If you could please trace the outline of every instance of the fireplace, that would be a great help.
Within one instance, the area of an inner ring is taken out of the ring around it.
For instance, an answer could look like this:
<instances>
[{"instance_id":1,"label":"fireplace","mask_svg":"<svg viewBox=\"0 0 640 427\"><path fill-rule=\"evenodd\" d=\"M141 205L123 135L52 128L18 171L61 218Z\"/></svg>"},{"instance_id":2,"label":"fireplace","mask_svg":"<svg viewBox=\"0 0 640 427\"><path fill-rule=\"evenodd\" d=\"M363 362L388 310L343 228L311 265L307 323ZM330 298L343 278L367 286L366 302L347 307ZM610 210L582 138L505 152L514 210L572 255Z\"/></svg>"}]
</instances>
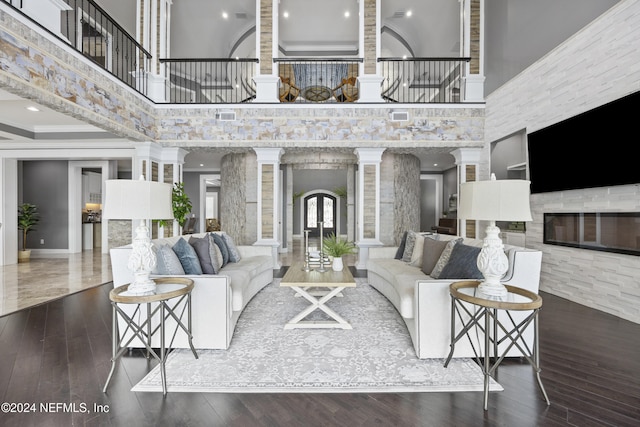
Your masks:
<instances>
[{"instance_id":1,"label":"fireplace","mask_svg":"<svg viewBox=\"0 0 640 427\"><path fill-rule=\"evenodd\" d=\"M640 212L597 212L593 213L544 213L544 243L549 244L633 255L640 255Z\"/></svg>"}]
</instances>

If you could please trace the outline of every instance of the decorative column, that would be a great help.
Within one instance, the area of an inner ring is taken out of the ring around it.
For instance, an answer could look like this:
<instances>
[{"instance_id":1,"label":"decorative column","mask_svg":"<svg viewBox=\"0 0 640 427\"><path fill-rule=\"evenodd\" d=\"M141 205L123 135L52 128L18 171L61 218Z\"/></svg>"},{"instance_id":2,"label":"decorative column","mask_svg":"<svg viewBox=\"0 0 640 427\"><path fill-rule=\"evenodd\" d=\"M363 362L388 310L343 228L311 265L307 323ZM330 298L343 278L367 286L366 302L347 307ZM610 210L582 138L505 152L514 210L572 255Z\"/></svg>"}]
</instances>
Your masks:
<instances>
[{"instance_id":1,"label":"decorative column","mask_svg":"<svg viewBox=\"0 0 640 427\"><path fill-rule=\"evenodd\" d=\"M357 102L383 102L380 89L383 78L379 70L379 66L377 59L380 55L380 27L381 23L380 10L378 6L378 0L363 0L359 2L360 12L360 26L359 51L363 53L364 59L364 63L360 70L360 74L358 78L360 86L360 95Z\"/></svg>"},{"instance_id":2,"label":"decorative column","mask_svg":"<svg viewBox=\"0 0 640 427\"><path fill-rule=\"evenodd\" d=\"M271 246L274 262L274 268L280 268L280 264L278 255L278 251L280 244L280 221L281 217L280 212L279 196L281 187L280 182L280 159L284 151L282 148L253 148L257 155L258 168L257 173L257 234L258 238L255 245L262 246Z\"/></svg>"},{"instance_id":3,"label":"decorative column","mask_svg":"<svg viewBox=\"0 0 640 427\"><path fill-rule=\"evenodd\" d=\"M256 97L254 102L259 103L275 103L279 102L278 92L279 90L279 78L272 58L278 57L278 10L279 2L271 0L258 0L257 5L256 24L257 28L256 35L256 45L258 49L259 65L258 71L254 77L254 81L256 85Z\"/></svg>"},{"instance_id":4,"label":"decorative column","mask_svg":"<svg viewBox=\"0 0 640 427\"><path fill-rule=\"evenodd\" d=\"M476 181L480 175L480 164L482 156L482 149L478 148L459 148L450 153L454 156L457 167L458 187L457 191L459 195L459 189L461 184L467 182ZM478 227L476 220L459 220L457 225L458 233L461 237L476 238L480 238L477 233Z\"/></svg>"},{"instance_id":5,"label":"decorative column","mask_svg":"<svg viewBox=\"0 0 640 427\"><path fill-rule=\"evenodd\" d=\"M359 253L358 262L356 268L361 269L365 269L370 247L378 246L382 246L380 239L380 165L385 148L357 148L355 152L358 158L358 162L357 181L356 186L358 195L357 198L357 237L356 244L359 249Z\"/></svg>"},{"instance_id":6,"label":"decorative column","mask_svg":"<svg viewBox=\"0 0 640 427\"><path fill-rule=\"evenodd\" d=\"M483 31L484 25L484 2L477 0L465 0L461 2L461 27L464 33L463 56L472 58L467 65L465 76L465 81L464 100L467 102L484 102L484 83L485 79L484 70L484 35Z\"/></svg>"}]
</instances>

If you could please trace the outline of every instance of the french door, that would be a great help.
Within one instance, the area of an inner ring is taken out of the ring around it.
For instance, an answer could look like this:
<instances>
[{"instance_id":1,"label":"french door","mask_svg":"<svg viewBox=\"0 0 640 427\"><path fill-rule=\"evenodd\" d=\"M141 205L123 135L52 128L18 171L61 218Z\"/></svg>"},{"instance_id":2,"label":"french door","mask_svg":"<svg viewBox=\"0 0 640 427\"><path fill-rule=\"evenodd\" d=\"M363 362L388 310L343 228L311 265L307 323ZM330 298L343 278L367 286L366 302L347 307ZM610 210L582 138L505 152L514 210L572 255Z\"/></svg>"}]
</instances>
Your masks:
<instances>
[{"instance_id":1,"label":"french door","mask_svg":"<svg viewBox=\"0 0 640 427\"><path fill-rule=\"evenodd\" d=\"M308 195L304 200L304 230L309 230L309 237L319 237L320 233L320 223L322 223L323 233L323 237L336 232L336 218L337 206L336 197L326 194L320 194Z\"/></svg>"}]
</instances>

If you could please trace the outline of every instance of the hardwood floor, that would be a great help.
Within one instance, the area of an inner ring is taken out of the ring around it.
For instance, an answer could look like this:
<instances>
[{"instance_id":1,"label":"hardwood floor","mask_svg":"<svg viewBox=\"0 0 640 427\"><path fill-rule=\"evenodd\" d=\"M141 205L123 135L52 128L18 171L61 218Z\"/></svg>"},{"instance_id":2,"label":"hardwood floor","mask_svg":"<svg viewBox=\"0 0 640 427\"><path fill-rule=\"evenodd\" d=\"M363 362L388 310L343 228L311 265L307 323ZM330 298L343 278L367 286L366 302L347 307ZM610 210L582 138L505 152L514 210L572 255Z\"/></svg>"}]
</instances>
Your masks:
<instances>
[{"instance_id":1,"label":"hardwood floor","mask_svg":"<svg viewBox=\"0 0 640 427\"><path fill-rule=\"evenodd\" d=\"M59 426L82 425L125 426L385 426L473 426L477 425L526 426L640 426L640 326L542 292L544 304L540 314L542 378L552 406L544 404L531 367L519 359L506 361L498 370L497 379L506 390L489 394L489 411L483 411L482 392L448 393L297 394L237 394L169 393L164 399L161 393L134 393L129 390L155 365L137 351L124 355L106 394L101 391L110 367L111 339L111 312L108 296L111 285L107 284L0 317L0 392L3 402L16 405L8 407L21 412L0 412L0 426Z\"/></svg>"}]
</instances>

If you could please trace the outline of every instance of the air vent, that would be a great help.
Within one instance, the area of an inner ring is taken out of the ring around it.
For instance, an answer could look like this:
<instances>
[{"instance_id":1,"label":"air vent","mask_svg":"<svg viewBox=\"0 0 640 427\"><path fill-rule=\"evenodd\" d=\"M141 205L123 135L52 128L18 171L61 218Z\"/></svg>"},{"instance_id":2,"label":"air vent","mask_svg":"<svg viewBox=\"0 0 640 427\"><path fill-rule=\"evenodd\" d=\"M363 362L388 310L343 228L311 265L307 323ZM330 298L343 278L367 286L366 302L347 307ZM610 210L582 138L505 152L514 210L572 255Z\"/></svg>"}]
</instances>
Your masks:
<instances>
[{"instance_id":1,"label":"air vent","mask_svg":"<svg viewBox=\"0 0 640 427\"><path fill-rule=\"evenodd\" d=\"M248 14L243 12L236 12L235 15L236 19L241 19L245 20L248 19Z\"/></svg>"},{"instance_id":2,"label":"air vent","mask_svg":"<svg viewBox=\"0 0 640 427\"><path fill-rule=\"evenodd\" d=\"M397 19L404 18L406 14L407 13L403 10L399 10L394 13L392 17Z\"/></svg>"},{"instance_id":3,"label":"air vent","mask_svg":"<svg viewBox=\"0 0 640 427\"><path fill-rule=\"evenodd\" d=\"M409 116L408 112L403 112L397 111L399 112L391 112L390 117L391 121L397 122L402 121L407 121L409 120Z\"/></svg>"},{"instance_id":4,"label":"air vent","mask_svg":"<svg viewBox=\"0 0 640 427\"><path fill-rule=\"evenodd\" d=\"M235 121L236 119L236 113L232 111L230 112L220 112L216 114L216 119L222 121Z\"/></svg>"}]
</instances>

